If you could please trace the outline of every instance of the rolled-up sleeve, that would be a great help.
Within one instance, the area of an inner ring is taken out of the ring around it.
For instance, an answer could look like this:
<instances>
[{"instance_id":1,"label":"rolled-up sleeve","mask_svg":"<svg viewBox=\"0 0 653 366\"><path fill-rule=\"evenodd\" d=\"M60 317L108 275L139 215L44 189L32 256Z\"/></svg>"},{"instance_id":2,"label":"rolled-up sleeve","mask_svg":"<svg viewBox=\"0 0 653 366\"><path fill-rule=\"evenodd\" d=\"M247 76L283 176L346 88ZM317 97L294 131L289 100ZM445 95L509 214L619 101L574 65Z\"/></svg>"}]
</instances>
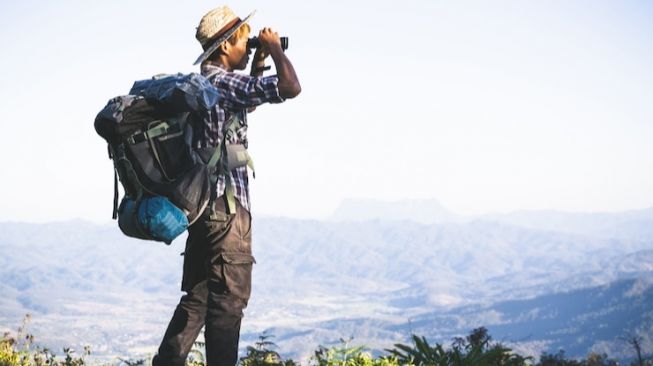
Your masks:
<instances>
[{"instance_id":1,"label":"rolled-up sleeve","mask_svg":"<svg viewBox=\"0 0 653 366\"><path fill-rule=\"evenodd\" d=\"M225 73L214 78L214 84L217 88L224 107L228 109L243 109L260 105L264 103L281 103L286 99L279 95L278 82L278 78L276 75L264 77L255 77L247 75L232 73Z\"/></svg>"}]
</instances>

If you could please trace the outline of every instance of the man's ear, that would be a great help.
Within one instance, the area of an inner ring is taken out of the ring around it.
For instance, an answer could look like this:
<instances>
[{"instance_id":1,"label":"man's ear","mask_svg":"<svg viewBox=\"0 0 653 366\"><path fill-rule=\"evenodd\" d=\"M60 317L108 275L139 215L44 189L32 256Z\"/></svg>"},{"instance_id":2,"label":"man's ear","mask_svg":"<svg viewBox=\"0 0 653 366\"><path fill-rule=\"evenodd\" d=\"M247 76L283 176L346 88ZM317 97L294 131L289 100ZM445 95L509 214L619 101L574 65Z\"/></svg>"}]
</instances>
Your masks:
<instances>
[{"instance_id":1,"label":"man's ear","mask_svg":"<svg viewBox=\"0 0 653 366\"><path fill-rule=\"evenodd\" d=\"M224 41L218 48L223 54L228 55L231 47L230 43L228 41Z\"/></svg>"}]
</instances>

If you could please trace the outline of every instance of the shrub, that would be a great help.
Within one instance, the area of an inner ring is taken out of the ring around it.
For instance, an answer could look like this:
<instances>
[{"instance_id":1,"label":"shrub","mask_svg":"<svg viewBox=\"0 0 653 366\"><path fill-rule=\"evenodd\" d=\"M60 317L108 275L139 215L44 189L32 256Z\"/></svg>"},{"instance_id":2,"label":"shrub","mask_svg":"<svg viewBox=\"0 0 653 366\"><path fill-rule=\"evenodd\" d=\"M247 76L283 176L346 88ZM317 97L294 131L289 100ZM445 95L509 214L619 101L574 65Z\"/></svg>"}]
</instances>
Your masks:
<instances>
[{"instance_id":1,"label":"shrub","mask_svg":"<svg viewBox=\"0 0 653 366\"><path fill-rule=\"evenodd\" d=\"M279 354L272 349L277 348L276 344L268 339L274 336L264 333L259 336L259 340L252 346L247 346L246 356L240 358L240 365L245 366L293 366L298 365L291 359L283 360Z\"/></svg>"},{"instance_id":2,"label":"shrub","mask_svg":"<svg viewBox=\"0 0 653 366\"><path fill-rule=\"evenodd\" d=\"M512 353L510 349L505 347L499 343L492 343L486 328L482 327L473 330L466 338L455 338L451 348L447 350L443 345L437 343L432 347L424 337L412 336L413 345L396 344L394 349L386 350L396 357L400 364L420 366L518 366L527 365L531 358L522 356Z\"/></svg>"},{"instance_id":3,"label":"shrub","mask_svg":"<svg viewBox=\"0 0 653 366\"><path fill-rule=\"evenodd\" d=\"M82 356L76 357L72 348L63 348L64 356L63 360L57 359L54 353L47 348L34 347L34 336L26 332L27 324L32 317L28 314L24 318L22 323L14 336L9 332L5 333L0 340L0 366L83 366L86 364L84 357L90 355L91 351L88 346L84 347L84 351Z\"/></svg>"},{"instance_id":4,"label":"shrub","mask_svg":"<svg viewBox=\"0 0 653 366\"><path fill-rule=\"evenodd\" d=\"M365 346L349 347L349 341L341 340L341 345L328 348L320 346L314 353L313 359L317 366L398 366L399 362L395 356L385 356L377 358L373 358L371 354L367 352Z\"/></svg>"}]
</instances>

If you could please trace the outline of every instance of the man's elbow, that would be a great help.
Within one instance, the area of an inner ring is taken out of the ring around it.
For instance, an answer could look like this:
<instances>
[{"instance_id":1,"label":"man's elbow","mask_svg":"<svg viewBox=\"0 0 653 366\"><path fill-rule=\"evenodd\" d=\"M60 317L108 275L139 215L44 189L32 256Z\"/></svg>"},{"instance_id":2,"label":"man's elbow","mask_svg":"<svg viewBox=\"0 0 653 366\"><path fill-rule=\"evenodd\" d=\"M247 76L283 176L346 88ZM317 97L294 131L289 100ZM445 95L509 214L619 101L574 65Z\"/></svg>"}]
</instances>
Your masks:
<instances>
[{"instance_id":1,"label":"man's elbow","mask_svg":"<svg viewBox=\"0 0 653 366\"><path fill-rule=\"evenodd\" d=\"M282 86L279 87L279 92L282 97L286 99L290 99L295 97L300 94L301 90L301 87L298 81L294 83Z\"/></svg>"}]
</instances>

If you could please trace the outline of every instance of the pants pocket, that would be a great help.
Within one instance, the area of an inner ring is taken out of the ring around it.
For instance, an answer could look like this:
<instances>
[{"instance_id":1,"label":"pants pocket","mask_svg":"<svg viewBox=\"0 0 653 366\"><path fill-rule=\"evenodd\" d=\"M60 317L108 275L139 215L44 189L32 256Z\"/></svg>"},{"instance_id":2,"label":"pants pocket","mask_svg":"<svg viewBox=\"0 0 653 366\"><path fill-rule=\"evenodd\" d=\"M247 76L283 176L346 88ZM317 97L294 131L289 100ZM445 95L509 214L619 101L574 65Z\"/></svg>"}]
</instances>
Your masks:
<instances>
[{"instance_id":1,"label":"pants pocket","mask_svg":"<svg viewBox=\"0 0 653 366\"><path fill-rule=\"evenodd\" d=\"M234 217L225 213L226 212L219 211L215 211L211 212L210 216L207 215L204 221L205 232L204 234L210 244L218 243L228 232L231 228L232 223ZM211 210L207 207L207 211Z\"/></svg>"},{"instance_id":2,"label":"pants pocket","mask_svg":"<svg viewBox=\"0 0 653 366\"><path fill-rule=\"evenodd\" d=\"M220 256L223 266L224 279L227 291L232 295L242 300L246 303L249 299L251 291L251 282L252 268L255 261L254 257L248 254L242 253L224 252Z\"/></svg>"},{"instance_id":3,"label":"pants pocket","mask_svg":"<svg viewBox=\"0 0 653 366\"><path fill-rule=\"evenodd\" d=\"M241 239L247 240L251 240L251 231L252 221L251 214L246 210L239 205L237 210L238 210L236 217L238 228L238 234Z\"/></svg>"}]
</instances>

